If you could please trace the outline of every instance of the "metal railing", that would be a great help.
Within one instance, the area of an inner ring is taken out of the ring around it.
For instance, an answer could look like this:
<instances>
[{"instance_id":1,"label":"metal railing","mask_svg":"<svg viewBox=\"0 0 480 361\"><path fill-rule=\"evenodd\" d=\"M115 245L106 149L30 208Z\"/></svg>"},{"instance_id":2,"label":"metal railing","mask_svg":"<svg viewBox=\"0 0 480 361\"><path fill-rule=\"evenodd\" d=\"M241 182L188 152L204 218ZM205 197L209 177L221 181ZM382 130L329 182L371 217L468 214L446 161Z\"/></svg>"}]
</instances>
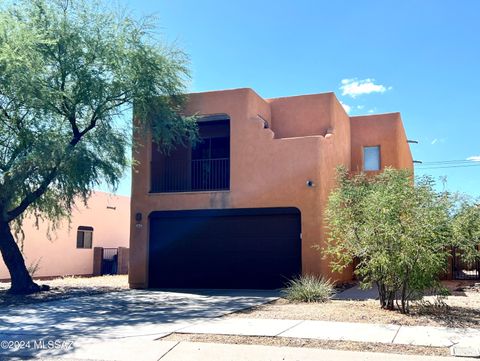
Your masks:
<instances>
[{"instance_id":1,"label":"metal railing","mask_svg":"<svg viewBox=\"0 0 480 361\"><path fill-rule=\"evenodd\" d=\"M155 193L172 192L206 191L215 190L228 190L230 183L230 158L216 158L214 159L200 159L188 161L182 161L166 159L164 162L151 162L151 192Z\"/></svg>"},{"instance_id":2,"label":"metal railing","mask_svg":"<svg viewBox=\"0 0 480 361\"><path fill-rule=\"evenodd\" d=\"M104 275L112 275L117 274L118 270L118 248L103 248L102 264L101 269L101 274Z\"/></svg>"},{"instance_id":3,"label":"metal railing","mask_svg":"<svg viewBox=\"0 0 480 361\"><path fill-rule=\"evenodd\" d=\"M453 246L452 253L452 267L453 279L458 280L480 280L480 259L477 258L473 260L469 261L465 260L462 256L462 251Z\"/></svg>"}]
</instances>

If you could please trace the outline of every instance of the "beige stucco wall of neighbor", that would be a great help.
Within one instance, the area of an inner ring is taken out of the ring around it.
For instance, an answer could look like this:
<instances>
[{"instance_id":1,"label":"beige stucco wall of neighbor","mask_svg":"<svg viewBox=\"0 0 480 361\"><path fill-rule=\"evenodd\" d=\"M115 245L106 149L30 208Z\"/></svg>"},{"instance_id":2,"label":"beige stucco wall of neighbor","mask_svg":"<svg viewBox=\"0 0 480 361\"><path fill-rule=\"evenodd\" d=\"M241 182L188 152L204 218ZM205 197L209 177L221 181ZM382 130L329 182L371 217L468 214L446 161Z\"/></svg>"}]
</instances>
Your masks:
<instances>
[{"instance_id":1,"label":"beige stucco wall of neighbor","mask_svg":"<svg viewBox=\"0 0 480 361\"><path fill-rule=\"evenodd\" d=\"M351 268L340 274L332 274L329 264L313 246L324 246L326 239L323 217L329 193L335 185L335 171L337 166L342 165L350 169L358 160L357 148L362 141L381 142L394 155L401 154L407 160L396 161L394 165L400 164L411 168L411 157L408 144L402 140L397 141L398 136L404 136L396 121L386 117L383 131L369 133L368 128L376 129L376 123L365 123L350 119L333 93L328 93L272 99L263 99L250 88L190 94L185 113L206 115L227 114L230 118L231 175L230 191L178 193L150 193L150 174L151 142L148 136L135 135L135 143L141 145L134 149L134 159L139 162L132 171L132 187L129 282L132 288L148 287L148 256L149 224L148 216L151 212L161 210L177 210L274 207L297 207L301 213L302 239L302 272L323 275L338 280L349 280L352 276ZM135 213L142 213L142 222L135 221ZM307 187L308 180L314 181L315 187ZM264 119L271 125L269 129L264 129Z\"/></svg>"},{"instance_id":2,"label":"beige stucco wall of neighbor","mask_svg":"<svg viewBox=\"0 0 480 361\"><path fill-rule=\"evenodd\" d=\"M38 271L33 275L37 277L45 277L69 275L91 275L93 271L93 247L128 247L129 239L129 230L130 198L101 192L97 192L92 195L86 207L82 202L78 202L72 213L71 224L63 222L57 230L52 232L49 239L47 235L48 223L40 221L38 229L35 225L35 220L31 217L26 219L22 228L25 234L25 239L23 243L23 252L27 267L40 261ZM94 228L92 249L76 249L77 226L90 226ZM0 260L0 279L9 279L9 274L3 260ZM111 210L106 206L116 208Z\"/></svg>"}]
</instances>

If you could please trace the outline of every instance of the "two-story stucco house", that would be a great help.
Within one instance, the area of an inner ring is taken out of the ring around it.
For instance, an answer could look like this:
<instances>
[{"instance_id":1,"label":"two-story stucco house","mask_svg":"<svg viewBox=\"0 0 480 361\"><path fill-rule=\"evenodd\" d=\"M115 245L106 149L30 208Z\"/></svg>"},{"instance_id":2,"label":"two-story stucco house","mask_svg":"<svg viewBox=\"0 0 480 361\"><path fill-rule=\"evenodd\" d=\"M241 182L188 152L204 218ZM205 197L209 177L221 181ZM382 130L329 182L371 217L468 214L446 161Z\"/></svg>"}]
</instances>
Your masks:
<instances>
[{"instance_id":1,"label":"two-story stucco house","mask_svg":"<svg viewBox=\"0 0 480 361\"><path fill-rule=\"evenodd\" d=\"M202 141L195 147L178 147L168 155L162 154L150 140L137 138L141 145L133 155L139 163L133 171L131 214L130 261L129 281L131 287L194 288L253 288L264 289L281 287L286 280L300 273L322 275L341 281L352 279L352 270L340 274L332 274L328 262L313 245L325 245L326 233L323 217L329 193L335 185L336 167L342 165L353 171L376 171L389 167L413 169L412 157L399 113L349 117L333 93L263 99L250 88L190 94L185 114L201 114L198 124Z\"/></svg>"}]
</instances>

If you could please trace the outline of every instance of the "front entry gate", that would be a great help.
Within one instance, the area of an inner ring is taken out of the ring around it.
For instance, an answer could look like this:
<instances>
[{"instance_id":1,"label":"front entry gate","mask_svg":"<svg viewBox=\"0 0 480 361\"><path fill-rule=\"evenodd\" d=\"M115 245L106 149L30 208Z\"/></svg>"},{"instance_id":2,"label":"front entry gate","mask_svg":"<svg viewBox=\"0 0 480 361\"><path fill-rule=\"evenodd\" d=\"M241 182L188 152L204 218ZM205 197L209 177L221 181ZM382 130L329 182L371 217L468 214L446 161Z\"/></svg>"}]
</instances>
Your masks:
<instances>
[{"instance_id":1,"label":"front entry gate","mask_svg":"<svg viewBox=\"0 0 480 361\"><path fill-rule=\"evenodd\" d=\"M101 272L102 275L116 275L118 272L118 248L103 248L103 252Z\"/></svg>"},{"instance_id":2,"label":"front entry gate","mask_svg":"<svg viewBox=\"0 0 480 361\"><path fill-rule=\"evenodd\" d=\"M462 255L462 251L456 248L452 248L452 269L453 279L458 280L480 280L480 259L476 259L472 261L467 261Z\"/></svg>"}]
</instances>

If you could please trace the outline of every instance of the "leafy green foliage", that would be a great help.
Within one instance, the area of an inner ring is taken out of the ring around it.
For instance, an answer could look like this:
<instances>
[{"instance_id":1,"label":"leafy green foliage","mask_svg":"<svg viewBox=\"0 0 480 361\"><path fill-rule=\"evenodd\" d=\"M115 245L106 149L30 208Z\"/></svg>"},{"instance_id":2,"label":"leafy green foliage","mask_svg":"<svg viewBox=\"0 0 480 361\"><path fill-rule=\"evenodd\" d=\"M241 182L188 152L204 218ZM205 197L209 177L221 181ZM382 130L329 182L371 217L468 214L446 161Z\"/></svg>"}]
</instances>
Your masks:
<instances>
[{"instance_id":1,"label":"leafy green foliage","mask_svg":"<svg viewBox=\"0 0 480 361\"><path fill-rule=\"evenodd\" d=\"M181 116L180 112L184 99L185 81L188 77L187 60L184 53L172 47L163 46L154 36L152 22L147 19L138 20L95 2L75 0L25 0L16 5L0 5L0 215L3 221L20 220L26 209L54 220L68 215L77 196L86 200L94 186L106 180L114 189L129 163L126 150L131 143L131 125L122 123L122 117L135 105L136 126L140 137L145 135L144 130L152 130L153 138L166 150L175 144L188 142L196 138L195 118Z\"/></svg>"},{"instance_id":2,"label":"leafy green foliage","mask_svg":"<svg viewBox=\"0 0 480 361\"><path fill-rule=\"evenodd\" d=\"M329 241L324 253L333 256L332 266L334 270L341 271L351 263L353 259L358 259L356 273L366 287L376 284L378 286L381 306L388 309L393 309L396 300L402 312L408 312L410 300L420 297L425 290L438 287L439 275L446 270L449 253L451 198L446 194L435 192L433 179L426 177L419 178L415 183L410 171L387 169L374 177L363 174L349 176L345 169L340 169L338 174L339 186L330 195L326 216L329 227Z\"/></svg>"},{"instance_id":3,"label":"leafy green foliage","mask_svg":"<svg viewBox=\"0 0 480 361\"><path fill-rule=\"evenodd\" d=\"M126 13L108 7L99 2L83 0L22 0L15 2L0 0L0 230L0 249L12 277L12 292L23 293L35 292L41 289L32 282L11 232L11 223L19 230L24 217L29 211L38 217L51 219L54 225L64 217L68 217L75 201L82 199L85 203L96 185L105 182L115 189L129 163L128 149L130 145L133 131L138 137L146 139L149 133L161 148L167 151L176 145L194 142L198 136L195 118L182 116L181 112L185 97L185 83L189 76L186 55L178 49L162 45L153 32L154 24L148 19L135 19ZM131 114L132 108L135 122L126 122L124 116Z\"/></svg>"},{"instance_id":4,"label":"leafy green foliage","mask_svg":"<svg viewBox=\"0 0 480 361\"><path fill-rule=\"evenodd\" d=\"M455 211L452 217L451 228L452 226L452 246L457 248L466 262L473 262L479 259L480 255L479 247L480 243L480 203L464 196L465 197L460 197L456 203Z\"/></svg>"},{"instance_id":5,"label":"leafy green foliage","mask_svg":"<svg viewBox=\"0 0 480 361\"><path fill-rule=\"evenodd\" d=\"M303 275L288 281L286 288L282 290L282 293L285 298L292 302L325 302L329 300L334 292L332 281L312 275Z\"/></svg>"}]
</instances>

